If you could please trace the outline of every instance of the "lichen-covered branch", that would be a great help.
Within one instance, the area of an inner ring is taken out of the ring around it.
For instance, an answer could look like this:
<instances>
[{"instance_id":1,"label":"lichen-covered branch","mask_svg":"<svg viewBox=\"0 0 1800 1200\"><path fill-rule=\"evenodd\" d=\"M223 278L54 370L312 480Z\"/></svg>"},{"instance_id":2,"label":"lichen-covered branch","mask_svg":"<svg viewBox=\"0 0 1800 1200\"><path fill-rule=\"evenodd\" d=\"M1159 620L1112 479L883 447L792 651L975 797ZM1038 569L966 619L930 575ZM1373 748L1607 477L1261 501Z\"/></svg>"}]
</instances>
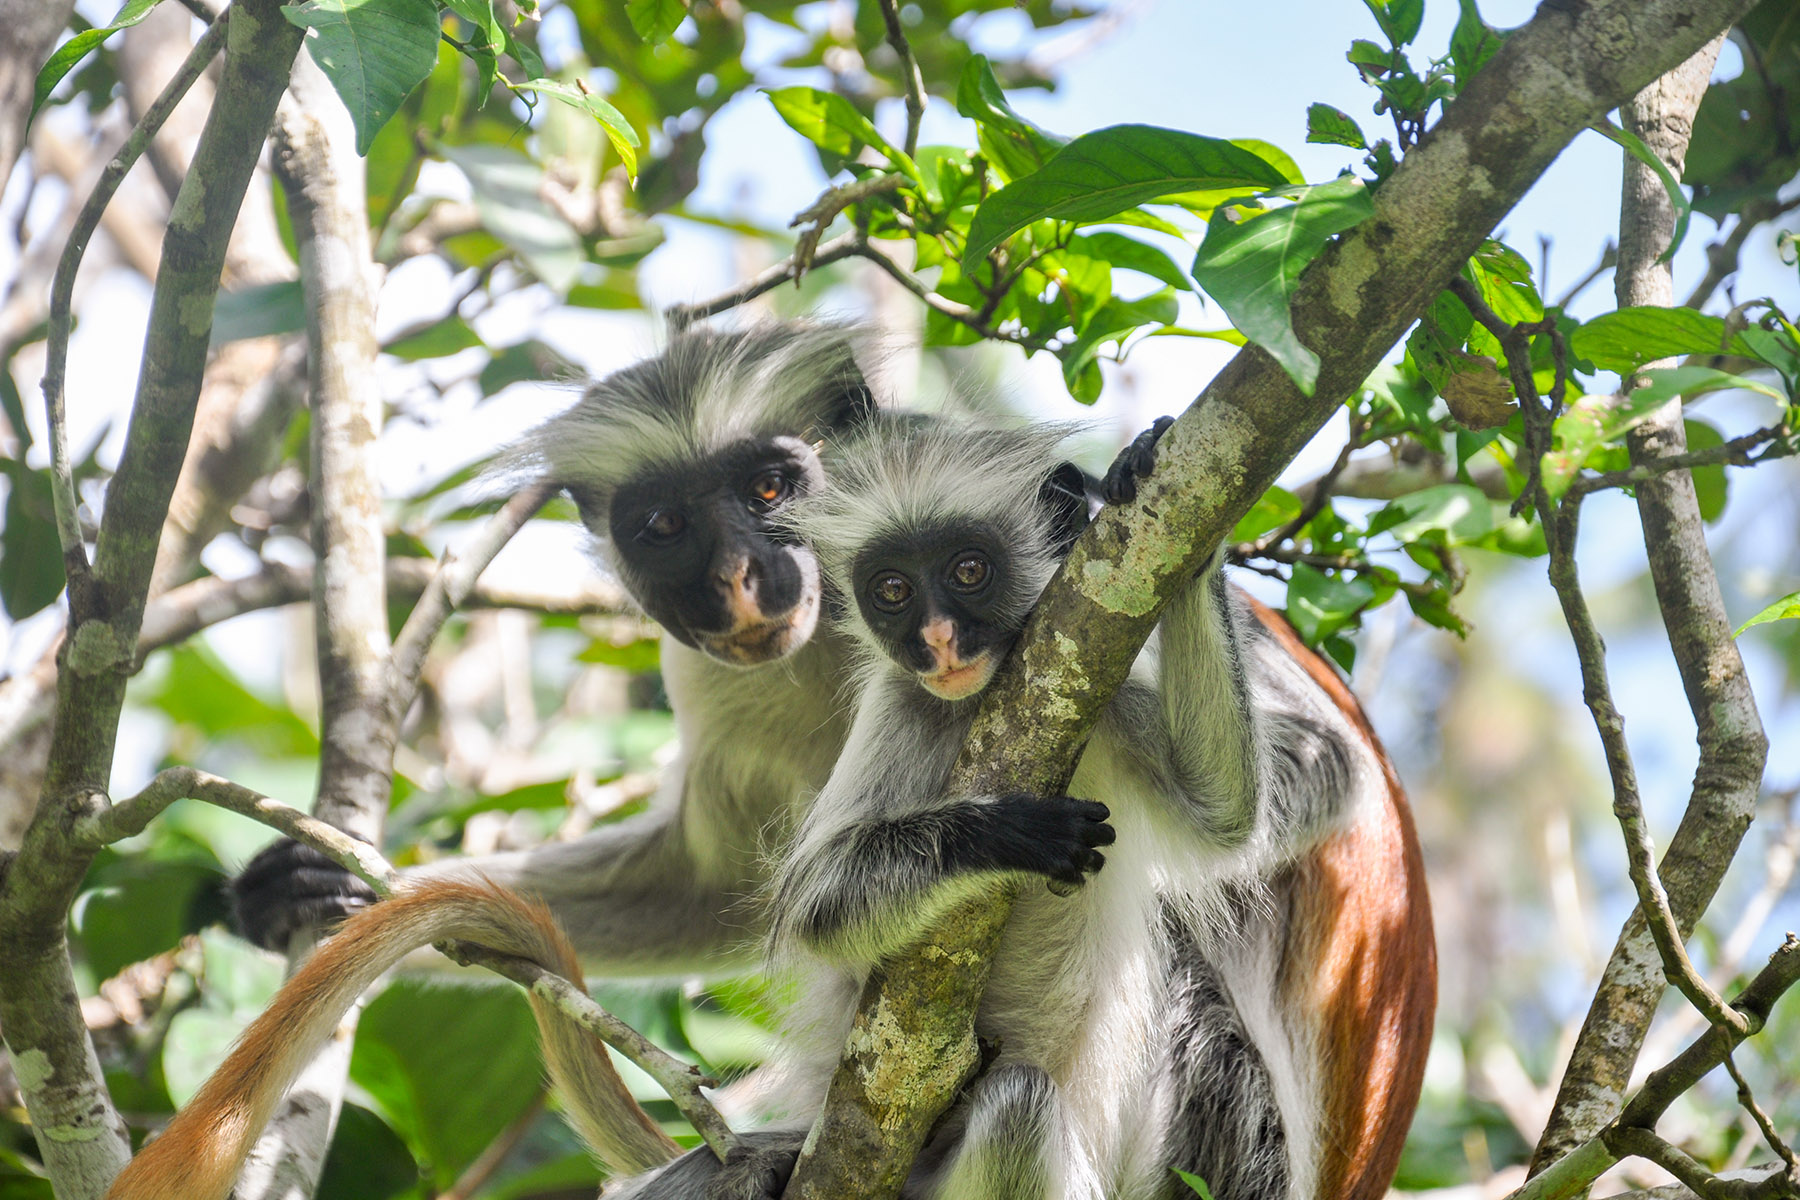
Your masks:
<instances>
[{"instance_id":1,"label":"lichen-covered branch","mask_svg":"<svg viewBox=\"0 0 1800 1200\"><path fill-rule=\"evenodd\" d=\"M1548 5L1513 35L1373 197L1374 215L1346 234L1303 275L1293 306L1294 325L1322 360L1316 391L1308 397L1260 348L1240 352L1162 439L1158 467L1130 506L1102 511L1047 590L1009 662L989 689L953 777L951 788L972 792L1055 792L1070 773L1075 754L1170 598L1216 548L1233 524L1378 361L1568 141L1595 119L1697 49L1748 7L1742 0L1598 0L1574 10ZM974 1056L971 1019L985 981L986 957L1006 919L1008 905L985 898L956 910L914 951L885 965L867 989L823 1113L786 1194L835 1200L894 1195L924 1138Z\"/></svg>"},{"instance_id":2,"label":"lichen-covered branch","mask_svg":"<svg viewBox=\"0 0 1800 1200\"><path fill-rule=\"evenodd\" d=\"M390 893L393 870L380 853L372 847L303 812L222 777L192 767L180 766L164 769L137 795L78 818L71 827L71 842L79 848L92 851L142 832L154 818L179 799L192 798L244 815L319 850L382 895Z\"/></svg>"},{"instance_id":3,"label":"lichen-covered branch","mask_svg":"<svg viewBox=\"0 0 1800 1200\"><path fill-rule=\"evenodd\" d=\"M1638 482L1637 498L1653 582L1673 653L1697 724L1700 759L1689 804L1658 868L1672 912L1684 937L1705 910L1752 819L1767 752L1767 739L1726 617L1690 473L1677 469ZM1587 1138L1618 1111L1635 1059L1663 989L1657 950L1640 913L1628 922L1606 967L1568 1065L1552 1117L1532 1157L1535 1171ZM1627 155L1616 290L1620 305L1671 305L1674 295L1668 265L1657 262L1672 237L1675 217L1656 174ZM1680 175L1693 117L1720 41L1716 40L1625 105L1625 124ZM1635 430L1627 438L1634 468L1687 451L1680 403L1675 399Z\"/></svg>"},{"instance_id":4,"label":"lichen-covered branch","mask_svg":"<svg viewBox=\"0 0 1800 1200\"><path fill-rule=\"evenodd\" d=\"M72 846L67 829L78 817L103 809L126 680L131 670L159 533L187 441L206 360L213 308L226 242L303 34L280 16L277 0L243 0L233 8L215 104L166 229L125 448L108 490L91 574L70 582L70 635L60 654L52 746L40 804L20 852L0 878L0 1021L24 1092L42 1157L60 1198L90 1200L101 1193L129 1154L125 1129L105 1090L85 1026L68 998L76 993L65 940L67 913L93 852Z\"/></svg>"}]
</instances>

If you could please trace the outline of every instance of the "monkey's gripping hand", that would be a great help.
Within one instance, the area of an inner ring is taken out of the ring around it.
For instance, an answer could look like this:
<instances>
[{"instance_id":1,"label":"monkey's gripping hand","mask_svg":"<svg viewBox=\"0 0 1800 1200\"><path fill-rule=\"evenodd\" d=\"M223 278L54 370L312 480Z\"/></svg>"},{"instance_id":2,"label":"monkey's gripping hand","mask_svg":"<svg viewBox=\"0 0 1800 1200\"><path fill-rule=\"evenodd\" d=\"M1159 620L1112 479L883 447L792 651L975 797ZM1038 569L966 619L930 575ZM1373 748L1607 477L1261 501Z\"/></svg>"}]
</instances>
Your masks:
<instances>
[{"instance_id":1,"label":"monkey's gripping hand","mask_svg":"<svg viewBox=\"0 0 1800 1200\"><path fill-rule=\"evenodd\" d=\"M740 1147L724 1165L703 1145L649 1174L607 1186L601 1200L779 1200L792 1173L807 1131L758 1131L740 1135Z\"/></svg>"},{"instance_id":2,"label":"monkey's gripping hand","mask_svg":"<svg viewBox=\"0 0 1800 1200\"><path fill-rule=\"evenodd\" d=\"M366 883L312 847L286 838L262 850L229 885L236 926L244 937L263 948L284 953L293 934L301 928L332 929L349 916L375 902L376 896Z\"/></svg>"},{"instance_id":3,"label":"monkey's gripping hand","mask_svg":"<svg viewBox=\"0 0 1800 1200\"><path fill-rule=\"evenodd\" d=\"M1151 428L1141 433L1122 450L1108 469L1102 483L1102 494L1108 504L1117 505L1130 502L1137 497L1137 480L1148 476L1153 472L1156 459L1156 445L1162 435L1173 423L1173 417L1163 416L1154 421Z\"/></svg>"}]
</instances>

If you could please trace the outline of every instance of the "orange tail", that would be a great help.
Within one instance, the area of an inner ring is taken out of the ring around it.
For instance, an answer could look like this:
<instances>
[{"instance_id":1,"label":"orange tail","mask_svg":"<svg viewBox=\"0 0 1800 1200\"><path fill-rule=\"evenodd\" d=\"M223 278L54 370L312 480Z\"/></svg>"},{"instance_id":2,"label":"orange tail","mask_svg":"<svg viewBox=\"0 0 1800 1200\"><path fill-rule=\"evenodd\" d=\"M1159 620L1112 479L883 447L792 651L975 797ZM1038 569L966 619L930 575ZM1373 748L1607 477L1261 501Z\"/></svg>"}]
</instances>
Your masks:
<instances>
[{"instance_id":1,"label":"orange tail","mask_svg":"<svg viewBox=\"0 0 1800 1200\"><path fill-rule=\"evenodd\" d=\"M244 1033L228 1057L163 1132L129 1163L106 1194L108 1200L226 1200L248 1153L284 1093L362 992L413 949L447 939L464 940L531 960L578 983L582 978L576 955L546 909L494 884L441 881L419 884L355 916L323 944ZM531 996L548 1068L573 1124L603 1162L618 1172L638 1172L669 1160L679 1149L635 1104L611 1064L603 1043L547 1003Z\"/></svg>"}]
</instances>

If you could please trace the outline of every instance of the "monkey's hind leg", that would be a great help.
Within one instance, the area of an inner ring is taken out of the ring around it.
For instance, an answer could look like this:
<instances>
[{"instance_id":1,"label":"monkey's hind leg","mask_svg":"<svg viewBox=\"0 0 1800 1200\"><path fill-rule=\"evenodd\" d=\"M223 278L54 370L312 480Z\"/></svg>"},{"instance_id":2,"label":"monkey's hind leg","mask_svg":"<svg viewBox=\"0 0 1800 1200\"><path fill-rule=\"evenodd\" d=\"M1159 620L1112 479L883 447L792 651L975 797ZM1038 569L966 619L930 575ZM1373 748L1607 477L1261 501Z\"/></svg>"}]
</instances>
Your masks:
<instances>
[{"instance_id":1,"label":"monkey's hind leg","mask_svg":"<svg viewBox=\"0 0 1800 1200\"><path fill-rule=\"evenodd\" d=\"M957 1112L927 1147L903 1195L943 1200L1043 1200L1064 1195L1067 1181L1063 1177L1069 1141L1061 1098L1053 1081L1040 1067L1015 1063L997 1066L975 1082ZM922 1171L930 1174L929 1182L920 1178Z\"/></svg>"}]
</instances>

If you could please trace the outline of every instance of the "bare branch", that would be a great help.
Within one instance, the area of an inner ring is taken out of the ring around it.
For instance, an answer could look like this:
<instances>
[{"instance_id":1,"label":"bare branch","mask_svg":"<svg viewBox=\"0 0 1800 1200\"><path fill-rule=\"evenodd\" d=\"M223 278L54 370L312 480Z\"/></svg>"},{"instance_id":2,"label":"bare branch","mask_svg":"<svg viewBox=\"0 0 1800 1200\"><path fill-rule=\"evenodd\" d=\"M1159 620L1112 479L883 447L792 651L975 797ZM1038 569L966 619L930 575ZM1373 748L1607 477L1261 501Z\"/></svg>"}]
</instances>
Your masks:
<instances>
[{"instance_id":1,"label":"bare branch","mask_svg":"<svg viewBox=\"0 0 1800 1200\"><path fill-rule=\"evenodd\" d=\"M398 725L413 699L429 647L452 612L469 597L481 572L554 492L554 486L539 483L511 497L460 554L446 552L400 632L393 649L387 705L390 719Z\"/></svg>"},{"instance_id":2,"label":"bare branch","mask_svg":"<svg viewBox=\"0 0 1800 1200\"><path fill-rule=\"evenodd\" d=\"M394 868L371 846L306 813L216 775L192 767L180 766L162 770L144 789L132 797L78 818L70 831L73 843L91 851L140 833L175 801L189 797L244 815L316 849L364 881L381 896L389 895Z\"/></svg>"},{"instance_id":3,"label":"bare branch","mask_svg":"<svg viewBox=\"0 0 1800 1200\"><path fill-rule=\"evenodd\" d=\"M1604 489L1637 485L1669 472L1701 466L1717 465L1747 467L1774 458L1784 457L1790 452L1784 443L1792 434L1783 424L1763 428L1713 447L1646 460L1624 470L1581 476L1571 482L1567 494L1577 496ZM1761 455L1752 455L1752 451L1771 442L1783 443L1771 447Z\"/></svg>"},{"instance_id":4,"label":"bare branch","mask_svg":"<svg viewBox=\"0 0 1800 1200\"><path fill-rule=\"evenodd\" d=\"M909 158L916 155L920 126L927 103L922 75L903 29L896 0L879 0L887 31L887 41L899 57L905 92L905 100L908 118L904 149Z\"/></svg>"},{"instance_id":5,"label":"bare branch","mask_svg":"<svg viewBox=\"0 0 1800 1200\"><path fill-rule=\"evenodd\" d=\"M1794 1152L1781 1137L1767 1114L1756 1101L1750 1086L1738 1067L1732 1055L1727 1053L1724 1064L1736 1087L1736 1093L1739 1104L1748 1113L1767 1144L1791 1171L1800 1167Z\"/></svg>"},{"instance_id":6,"label":"bare branch","mask_svg":"<svg viewBox=\"0 0 1800 1200\"><path fill-rule=\"evenodd\" d=\"M90 571L77 513L79 502L75 490L69 458L65 410L65 384L68 343L73 321L72 301L75 278L82 257L108 203L128 173L182 98L225 44L228 22L222 19L209 27L103 172L77 218L60 259L52 287L43 392L46 403L56 521L66 572L72 584Z\"/></svg>"},{"instance_id":7,"label":"bare branch","mask_svg":"<svg viewBox=\"0 0 1800 1200\"><path fill-rule=\"evenodd\" d=\"M836 262L853 255L860 242L860 234L852 231L821 245L811 257L810 262L801 267L793 256L781 260L731 291L707 301L691 305L671 305L664 309L664 317L672 332L679 332L694 322L730 310L788 282L797 280L802 271Z\"/></svg>"},{"instance_id":8,"label":"bare branch","mask_svg":"<svg viewBox=\"0 0 1800 1200\"><path fill-rule=\"evenodd\" d=\"M1683 307L1697 310L1703 307L1722 283L1738 270L1742 248L1748 237L1759 225L1800 207L1800 194L1783 201L1767 197L1753 197L1736 213L1731 233L1722 240L1710 244L1707 249L1708 270L1683 302Z\"/></svg>"},{"instance_id":9,"label":"bare branch","mask_svg":"<svg viewBox=\"0 0 1800 1200\"><path fill-rule=\"evenodd\" d=\"M789 223L790 229L804 226L790 260L794 265L793 274L796 280L812 265L819 239L835 217L846 208L865 199L897 190L908 181L899 173L881 173L854 180L841 186L827 188L813 204L799 213Z\"/></svg>"}]
</instances>

